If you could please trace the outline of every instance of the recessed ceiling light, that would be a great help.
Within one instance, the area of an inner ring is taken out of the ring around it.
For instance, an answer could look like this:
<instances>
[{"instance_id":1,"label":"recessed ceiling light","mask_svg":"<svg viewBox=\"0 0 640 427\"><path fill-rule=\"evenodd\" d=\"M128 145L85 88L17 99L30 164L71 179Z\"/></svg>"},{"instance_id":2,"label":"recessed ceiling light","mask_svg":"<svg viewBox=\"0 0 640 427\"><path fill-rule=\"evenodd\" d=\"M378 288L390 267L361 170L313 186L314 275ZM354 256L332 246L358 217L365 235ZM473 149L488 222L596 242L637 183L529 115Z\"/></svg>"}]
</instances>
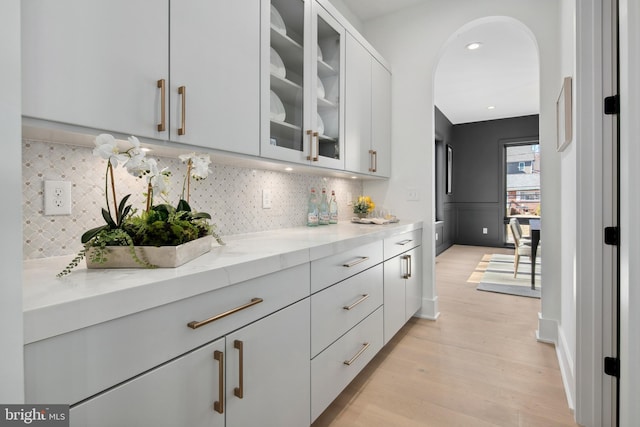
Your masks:
<instances>
[{"instance_id":1,"label":"recessed ceiling light","mask_svg":"<svg viewBox=\"0 0 640 427\"><path fill-rule=\"evenodd\" d=\"M481 47L482 43L478 42L473 42L466 45L466 49L471 50L475 50Z\"/></svg>"},{"instance_id":2,"label":"recessed ceiling light","mask_svg":"<svg viewBox=\"0 0 640 427\"><path fill-rule=\"evenodd\" d=\"M492 105L490 106L488 106L487 109L492 110L494 110L496 107Z\"/></svg>"}]
</instances>

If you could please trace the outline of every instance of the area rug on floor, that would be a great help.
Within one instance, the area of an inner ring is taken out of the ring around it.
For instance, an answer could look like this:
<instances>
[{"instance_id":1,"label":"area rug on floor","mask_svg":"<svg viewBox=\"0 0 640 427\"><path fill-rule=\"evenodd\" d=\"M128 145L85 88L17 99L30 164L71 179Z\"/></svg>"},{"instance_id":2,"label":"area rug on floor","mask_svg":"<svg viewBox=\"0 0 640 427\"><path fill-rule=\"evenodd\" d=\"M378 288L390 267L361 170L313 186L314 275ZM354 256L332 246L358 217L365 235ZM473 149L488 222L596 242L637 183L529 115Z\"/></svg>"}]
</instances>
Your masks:
<instances>
[{"instance_id":1,"label":"area rug on floor","mask_svg":"<svg viewBox=\"0 0 640 427\"><path fill-rule=\"evenodd\" d=\"M513 277L514 255L490 254L484 256L482 260L478 265L475 273L471 276L469 282L478 282L477 290L508 294L527 297L540 298L541 294L541 267L539 258L536 260L535 279L536 290L531 289L531 263L529 259L525 257L521 258L518 270L518 277Z\"/></svg>"}]
</instances>

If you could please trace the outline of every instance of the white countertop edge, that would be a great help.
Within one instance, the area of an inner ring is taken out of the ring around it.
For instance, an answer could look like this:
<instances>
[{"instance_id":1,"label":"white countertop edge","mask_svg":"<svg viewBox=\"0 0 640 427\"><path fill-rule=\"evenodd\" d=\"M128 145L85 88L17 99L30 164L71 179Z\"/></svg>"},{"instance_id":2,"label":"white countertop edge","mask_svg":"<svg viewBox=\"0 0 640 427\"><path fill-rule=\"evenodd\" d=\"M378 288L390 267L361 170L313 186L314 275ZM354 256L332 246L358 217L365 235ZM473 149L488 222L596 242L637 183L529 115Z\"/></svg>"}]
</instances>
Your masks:
<instances>
[{"instance_id":1,"label":"white countertop edge","mask_svg":"<svg viewBox=\"0 0 640 427\"><path fill-rule=\"evenodd\" d=\"M382 225L341 223L336 226L313 228L299 227L226 237L227 245L222 247L213 247L210 252L180 267L167 269L134 269L88 270L84 267L78 267L69 275L61 279L54 278L73 256L24 261L23 279L24 343L26 344L121 317L238 283L328 256L388 237L421 228L422 222L401 221L401 223Z\"/></svg>"}]
</instances>

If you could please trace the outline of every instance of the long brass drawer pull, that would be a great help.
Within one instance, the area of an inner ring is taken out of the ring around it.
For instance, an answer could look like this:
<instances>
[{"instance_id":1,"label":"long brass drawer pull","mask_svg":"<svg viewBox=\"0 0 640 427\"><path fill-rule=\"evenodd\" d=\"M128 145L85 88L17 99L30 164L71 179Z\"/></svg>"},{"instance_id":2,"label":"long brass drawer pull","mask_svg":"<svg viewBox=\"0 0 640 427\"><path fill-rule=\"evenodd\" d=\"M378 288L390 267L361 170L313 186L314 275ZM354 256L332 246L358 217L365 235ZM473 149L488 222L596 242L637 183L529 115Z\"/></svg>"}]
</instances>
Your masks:
<instances>
[{"instance_id":1,"label":"long brass drawer pull","mask_svg":"<svg viewBox=\"0 0 640 427\"><path fill-rule=\"evenodd\" d=\"M185 135L186 133L186 124L185 126L186 118L186 86L180 86L178 89L178 93L181 97L181 127L177 130L178 135Z\"/></svg>"},{"instance_id":2,"label":"long brass drawer pull","mask_svg":"<svg viewBox=\"0 0 640 427\"><path fill-rule=\"evenodd\" d=\"M234 395L242 400L243 397L243 390L244 392L243 383L243 342L239 340L234 340L234 348L239 349L239 387L234 387Z\"/></svg>"},{"instance_id":3,"label":"long brass drawer pull","mask_svg":"<svg viewBox=\"0 0 640 427\"><path fill-rule=\"evenodd\" d=\"M205 320L199 321L193 321L188 323L187 325L189 328L196 329L200 327L228 316L243 310L260 303L263 302L263 298L252 298L251 301L241 306L234 308L223 313L218 314L212 317Z\"/></svg>"},{"instance_id":4,"label":"long brass drawer pull","mask_svg":"<svg viewBox=\"0 0 640 427\"><path fill-rule=\"evenodd\" d=\"M413 241L412 239L406 239L396 243L397 245L401 245L403 246Z\"/></svg>"},{"instance_id":5,"label":"long brass drawer pull","mask_svg":"<svg viewBox=\"0 0 640 427\"><path fill-rule=\"evenodd\" d=\"M356 259L347 263L343 264L343 266L348 268L352 267L369 259L370 258L365 256L363 257L359 257Z\"/></svg>"},{"instance_id":6,"label":"long brass drawer pull","mask_svg":"<svg viewBox=\"0 0 640 427\"><path fill-rule=\"evenodd\" d=\"M345 360L343 363L348 366L354 363L361 355L370 345L370 343L363 343L363 347L349 360Z\"/></svg>"},{"instance_id":7,"label":"long brass drawer pull","mask_svg":"<svg viewBox=\"0 0 640 427\"><path fill-rule=\"evenodd\" d=\"M161 105L160 122L157 126L157 131L162 132L166 130L166 94L165 79L161 79L157 81L157 86L160 90L160 103Z\"/></svg>"},{"instance_id":8,"label":"long brass drawer pull","mask_svg":"<svg viewBox=\"0 0 640 427\"><path fill-rule=\"evenodd\" d=\"M223 352L216 350L214 353L214 359L219 362L218 379L218 386L219 400L214 402L214 410L221 414L225 413L224 412L224 356Z\"/></svg>"},{"instance_id":9,"label":"long brass drawer pull","mask_svg":"<svg viewBox=\"0 0 640 427\"><path fill-rule=\"evenodd\" d=\"M368 298L369 298L369 294L363 294L360 299L359 299L350 305L348 306L343 306L343 309L346 310L350 310L354 308L356 306L364 301Z\"/></svg>"},{"instance_id":10,"label":"long brass drawer pull","mask_svg":"<svg viewBox=\"0 0 640 427\"><path fill-rule=\"evenodd\" d=\"M412 270L412 260L411 255L406 255L401 258L407 261L406 274L405 274L401 277L405 279L411 278Z\"/></svg>"}]
</instances>

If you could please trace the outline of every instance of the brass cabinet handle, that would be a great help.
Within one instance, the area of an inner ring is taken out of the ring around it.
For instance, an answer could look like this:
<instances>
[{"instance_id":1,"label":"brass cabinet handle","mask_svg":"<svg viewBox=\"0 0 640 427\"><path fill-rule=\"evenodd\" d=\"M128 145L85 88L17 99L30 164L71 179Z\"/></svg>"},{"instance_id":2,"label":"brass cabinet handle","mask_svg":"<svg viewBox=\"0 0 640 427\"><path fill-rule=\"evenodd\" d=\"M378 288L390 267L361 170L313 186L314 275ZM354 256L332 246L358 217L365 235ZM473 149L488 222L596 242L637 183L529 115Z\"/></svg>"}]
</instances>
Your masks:
<instances>
[{"instance_id":1,"label":"brass cabinet handle","mask_svg":"<svg viewBox=\"0 0 640 427\"><path fill-rule=\"evenodd\" d=\"M218 379L218 386L219 400L214 402L214 410L221 414L225 413L224 412L224 356L223 352L216 350L214 353L214 359L219 362Z\"/></svg>"},{"instance_id":2,"label":"brass cabinet handle","mask_svg":"<svg viewBox=\"0 0 640 427\"><path fill-rule=\"evenodd\" d=\"M406 239L396 243L397 245L401 245L403 246L413 241L412 239Z\"/></svg>"},{"instance_id":3,"label":"brass cabinet handle","mask_svg":"<svg viewBox=\"0 0 640 427\"><path fill-rule=\"evenodd\" d=\"M166 130L166 94L165 79L161 79L157 81L157 86L160 90L161 116L160 118L161 122L157 126L157 131L162 132Z\"/></svg>"},{"instance_id":4,"label":"brass cabinet handle","mask_svg":"<svg viewBox=\"0 0 640 427\"><path fill-rule=\"evenodd\" d=\"M263 302L263 298L252 298L251 301L241 306L234 308L223 313L218 314L212 317L205 320L199 321L193 321L188 323L187 326L192 329L196 329L200 327L233 314L257 304Z\"/></svg>"},{"instance_id":5,"label":"brass cabinet handle","mask_svg":"<svg viewBox=\"0 0 640 427\"><path fill-rule=\"evenodd\" d=\"M309 137L309 155L307 156L307 160L309 161L313 160L313 134L312 130L307 130L306 133Z\"/></svg>"},{"instance_id":6,"label":"brass cabinet handle","mask_svg":"<svg viewBox=\"0 0 640 427\"><path fill-rule=\"evenodd\" d=\"M186 86L180 86L178 89L178 94L181 95L181 127L177 130L178 135L185 135L186 131L185 123L186 119Z\"/></svg>"},{"instance_id":7,"label":"brass cabinet handle","mask_svg":"<svg viewBox=\"0 0 640 427\"><path fill-rule=\"evenodd\" d=\"M243 398L243 342L239 340L234 340L234 348L239 349L239 387L234 388L234 395L241 399Z\"/></svg>"},{"instance_id":8,"label":"brass cabinet handle","mask_svg":"<svg viewBox=\"0 0 640 427\"><path fill-rule=\"evenodd\" d=\"M348 306L343 306L343 309L346 310L350 310L354 308L356 306L364 301L368 298L369 298L369 294L362 294L361 298L356 301L350 305Z\"/></svg>"},{"instance_id":9,"label":"brass cabinet handle","mask_svg":"<svg viewBox=\"0 0 640 427\"><path fill-rule=\"evenodd\" d=\"M370 166L369 171L372 172L376 172L377 170L377 151L373 150L369 150L370 158Z\"/></svg>"},{"instance_id":10,"label":"brass cabinet handle","mask_svg":"<svg viewBox=\"0 0 640 427\"><path fill-rule=\"evenodd\" d=\"M363 347L350 359L343 362L344 364L349 366L350 365L354 363L360 356L370 345L370 343L363 343Z\"/></svg>"},{"instance_id":11,"label":"brass cabinet handle","mask_svg":"<svg viewBox=\"0 0 640 427\"><path fill-rule=\"evenodd\" d=\"M316 161L316 163L319 159L319 134L318 132L314 132L313 135L316 141L316 154L314 158L313 156L313 161Z\"/></svg>"},{"instance_id":12,"label":"brass cabinet handle","mask_svg":"<svg viewBox=\"0 0 640 427\"><path fill-rule=\"evenodd\" d=\"M412 271L412 260L411 255L406 255L401 258L407 261L407 265L406 274L402 275L402 278L407 279L411 277Z\"/></svg>"},{"instance_id":13,"label":"brass cabinet handle","mask_svg":"<svg viewBox=\"0 0 640 427\"><path fill-rule=\"evenodd\" d=\"M356 259L350 262L343 264L343 267L347 267L348 268L352 267L369 259L369 257L363 256L364 257L359 257Z\"/></svg>"}]
</instances>

